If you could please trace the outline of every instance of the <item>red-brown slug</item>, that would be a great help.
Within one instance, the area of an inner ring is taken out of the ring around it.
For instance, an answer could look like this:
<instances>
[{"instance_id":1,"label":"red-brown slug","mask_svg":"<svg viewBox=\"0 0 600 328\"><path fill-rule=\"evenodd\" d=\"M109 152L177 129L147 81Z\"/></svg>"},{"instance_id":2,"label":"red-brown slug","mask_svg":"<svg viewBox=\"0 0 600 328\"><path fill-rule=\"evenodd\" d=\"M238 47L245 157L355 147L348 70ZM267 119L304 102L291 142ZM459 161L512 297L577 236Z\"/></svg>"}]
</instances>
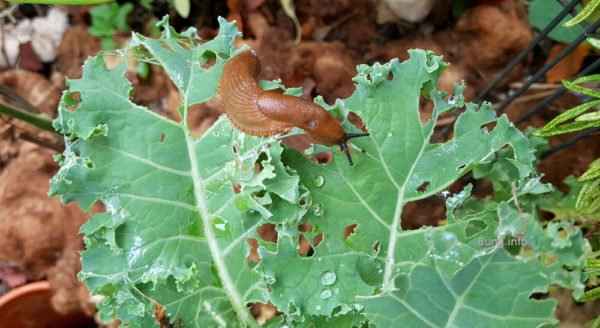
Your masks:
<instances>
[{"instance_id":1,"label":"red-brown slug","mask_svg":"<svg viewBox=\"0 0 600 328\"><path fill-rule=\"evenodd\" d=\"M289 132L294 126L303 129L309 137L319 144L328 145L338 144L346 155L350 164L353 164L347 145L348 139L370 135L366 133L345 133L340 123L324 109L312 101L294 96L265 91L259 87L257 77L260 71L260 60L250 51L245 51L230 59L224 67L222 76L219 82L219 89L228 118L237 129L247 134L255 136L269 136Z\"/></svg>"}]
</instances>

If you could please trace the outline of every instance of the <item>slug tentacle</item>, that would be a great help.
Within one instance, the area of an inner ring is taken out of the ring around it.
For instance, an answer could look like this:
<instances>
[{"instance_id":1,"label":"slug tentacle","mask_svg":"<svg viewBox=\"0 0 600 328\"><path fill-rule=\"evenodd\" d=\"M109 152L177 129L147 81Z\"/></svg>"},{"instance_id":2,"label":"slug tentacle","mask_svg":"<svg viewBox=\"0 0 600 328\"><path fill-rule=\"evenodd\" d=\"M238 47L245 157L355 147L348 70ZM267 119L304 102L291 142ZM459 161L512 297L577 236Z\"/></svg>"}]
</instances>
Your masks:
<instances>
[{"instance_id":1,"label":"slug tentacle","mask_svg":"<svg viewBox=\"0 0 600 328\"><path fill-rule=\"evenodd\" d=\"M287 132L294 127L302 128L309 137L318 143L326 145L339 145L346 155L350 164L353 165L351 157L346 143L349 139L368 135L368 133L345 133L340 123L324 109L320 106L309 100L288 95L265 91L260 88L256 79L260 71L260 63L257 57L247 50L230 59L224 67L222 76L219 82L219 91L223 99L228 118L237 129L245 133L256 136L269 136Z\"/></svg>"}]
</instances>

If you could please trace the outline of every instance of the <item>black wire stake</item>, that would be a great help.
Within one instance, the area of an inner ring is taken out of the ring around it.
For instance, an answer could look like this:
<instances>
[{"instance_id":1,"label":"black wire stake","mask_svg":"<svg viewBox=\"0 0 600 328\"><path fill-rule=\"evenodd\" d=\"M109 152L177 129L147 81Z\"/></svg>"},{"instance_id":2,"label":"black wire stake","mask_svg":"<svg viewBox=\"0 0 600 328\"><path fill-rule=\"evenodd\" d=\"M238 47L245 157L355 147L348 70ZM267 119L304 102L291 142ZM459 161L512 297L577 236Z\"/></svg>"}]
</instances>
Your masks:
<instances>
[{"instance_id":1,"label":"black wire stake","mask_svg":"<svg viewBox=\"0 0 600 328\"><path fill-rule=\"evenodd\" d=\"M542 159L550 156L557 152L569 147L584 139L589 136L598 132L600 132L600 127L592 128L580 133L564 142L542 153L541 156Z\"/></svg>"},{"instance_id":2,"label":"black wire stake","mask_svg":"<svg viewBox=\"0 0 600 328\"><path fill-rule=\"evenodd\" d=\"M478 103L482 101L486 95L500 83L503 79L507 77L514 68L523 61L523 60L540 42L542 40L558 25L563 18L571 12L580 1L581 0L572 0L558 15L554 17L552 21L545 27L529 45L529 46L516 56L510 64L501 72L499 76L495 79L475 98L474 102Z\"/></svg>"},{"instance_id":3,"label":"black wire stake","mask_svg":"<svg viewBox=\"0 0 600 328\"><path fill-rule=\"evenodd\" d=\"M561 60L571 52L580 44L586 39L586 35L594 31L600 27L600 19L593 23L595 24L590 25L577 39L572 42L562 51L547 64L538 71L529 79L516 91L503 101L496 111L501 114L514 100L520 96L529 89L530 86L540 78L548 71L553 67Z\"/></svg>"},{"instance_id":4,"label":"black wire stake","mask_svg":"<svg viewBox=\"0 0 600 328\"><path fill-rule=\"evenodd\" d=\"M556 99L568 90L563 86L562 87L539 103L533 108L516 120L514 124L518 125L522 123L554 101ZM572 79L569 81L572 81L578 78L589 74L593 72L600 67L600 59L598 59L583 70Z\"/></svg>"}]
</instances>

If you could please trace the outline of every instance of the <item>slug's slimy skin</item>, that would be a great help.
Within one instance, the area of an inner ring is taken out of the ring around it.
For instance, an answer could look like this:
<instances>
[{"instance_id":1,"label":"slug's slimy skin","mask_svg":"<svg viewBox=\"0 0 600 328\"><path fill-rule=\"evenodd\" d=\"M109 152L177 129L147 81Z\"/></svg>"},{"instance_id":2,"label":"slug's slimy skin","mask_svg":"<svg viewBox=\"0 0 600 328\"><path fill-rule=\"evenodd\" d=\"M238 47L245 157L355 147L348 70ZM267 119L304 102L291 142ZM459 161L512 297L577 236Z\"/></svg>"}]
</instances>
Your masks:
<instances>
[{"instance_id":1,"label":"slug's slimy skin","mask_svg":"<svg viewBox=\"0 0 600 328\"><path fill-rule=\"evenodd\" d=\"M351 166L352 162L346 143L351 138L369 135L367 134L349 134L345 133L340 123L323 108L311 101L294 96L265 91L259 87L257 77L260 71L260 63L257 57L249 51L245 51L230 59L224 67L222 76L219 82L219 88L228 118L237 129L247 134L255 136L269 136L289 132L294 126L303 129L309 137L318 143L326 145L339 145L346 154Z\"/></svg>"}]
</instances>

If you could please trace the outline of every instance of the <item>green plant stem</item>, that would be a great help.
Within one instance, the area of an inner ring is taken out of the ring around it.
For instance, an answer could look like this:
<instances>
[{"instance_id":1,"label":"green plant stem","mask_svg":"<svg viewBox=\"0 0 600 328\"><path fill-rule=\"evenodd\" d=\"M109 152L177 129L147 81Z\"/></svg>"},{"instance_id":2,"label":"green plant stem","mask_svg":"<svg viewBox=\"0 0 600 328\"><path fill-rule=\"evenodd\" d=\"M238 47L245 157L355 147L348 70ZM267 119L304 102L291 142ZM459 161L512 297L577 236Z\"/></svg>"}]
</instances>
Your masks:
<instances>
[{"instance_id":1,"label":"green plant stem","mask_svg":"<svg viewBox=\"0 0 600 328\"><path fill-rule=\"evenodd\" d=\"M116 1L114 0L8 0L9 2L13 3L17 3L40 4L44 4L65 5L90 5L108 3Z\"/></svg>"},{"instance_id":2,"label":"green plant stem","mask_svg":"<svg viewBox=\"0 0 600 328\"><path fill-rule=\"evenodd\" d=\"M21 120L37 127L43 130L54 132L56 132L52 125L52 119L46 115L40 114L34 114L19 108L14 107L4 103L0 103L0 114L4 114L13 118Z\"/></svg>"}]
</instances>

